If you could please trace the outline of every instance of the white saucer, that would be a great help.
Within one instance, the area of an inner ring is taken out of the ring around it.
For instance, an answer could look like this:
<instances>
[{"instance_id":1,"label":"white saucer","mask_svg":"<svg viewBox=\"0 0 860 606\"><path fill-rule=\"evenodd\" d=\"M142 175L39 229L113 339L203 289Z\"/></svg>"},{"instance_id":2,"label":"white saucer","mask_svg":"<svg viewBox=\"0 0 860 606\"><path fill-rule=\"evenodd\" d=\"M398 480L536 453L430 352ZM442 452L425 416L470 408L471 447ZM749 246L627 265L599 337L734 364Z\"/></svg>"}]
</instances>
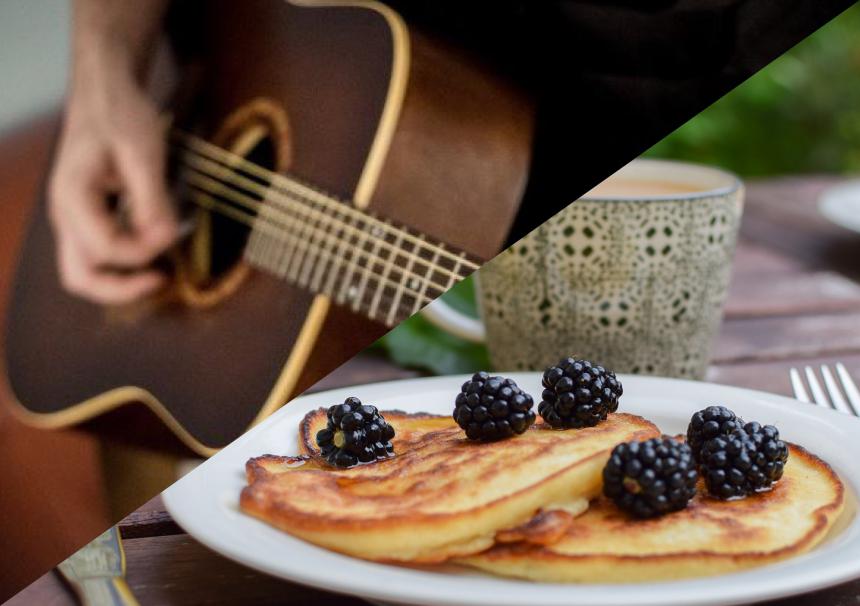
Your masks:
<instances>
[{"instance_id":1,"label":"white saucer","mask_svg":"<svg viewBox=\"0 0 860 606\"><path fill-rule=\"evenodd\" d=\"M832 222L850 230L860 233L860 178L835 186L824 191L819 200L819 211Z\"/></svg>"}]
</instances>

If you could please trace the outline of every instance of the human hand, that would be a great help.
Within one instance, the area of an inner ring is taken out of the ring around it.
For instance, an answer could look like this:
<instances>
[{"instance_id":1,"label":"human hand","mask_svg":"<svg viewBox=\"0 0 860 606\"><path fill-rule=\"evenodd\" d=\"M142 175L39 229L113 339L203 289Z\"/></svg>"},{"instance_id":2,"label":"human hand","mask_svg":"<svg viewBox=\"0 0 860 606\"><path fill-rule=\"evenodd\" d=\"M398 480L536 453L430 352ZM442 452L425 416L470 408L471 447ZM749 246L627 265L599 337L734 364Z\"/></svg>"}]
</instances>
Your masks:
<instances>
[{"instance_id":1,"label":"human hand","mask_svg":"<svg viewBox=\"0 0 860 606\"><path fill-rule=\"evenodd\" d=\"M120 66L77 75L69 96L57 155L49 183L49 214L56 238L58 270L62 284L69 292L101 304L122 304L141 298L163 287L167 277L150 265L178 238L178 223L166 185L166 131L154 103L135 81L132 71ZM112 199L118 199L127 220L122 222Z\"/></svg>"}]
</instances>

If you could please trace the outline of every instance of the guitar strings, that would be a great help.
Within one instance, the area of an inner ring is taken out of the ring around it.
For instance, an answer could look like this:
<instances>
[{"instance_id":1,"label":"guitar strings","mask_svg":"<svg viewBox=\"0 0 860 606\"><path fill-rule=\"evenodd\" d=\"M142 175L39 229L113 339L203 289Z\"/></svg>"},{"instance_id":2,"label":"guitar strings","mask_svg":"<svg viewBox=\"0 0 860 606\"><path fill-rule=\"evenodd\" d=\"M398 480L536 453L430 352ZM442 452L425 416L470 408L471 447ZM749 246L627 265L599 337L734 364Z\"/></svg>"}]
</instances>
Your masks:
<instances>
[{"instance_id":1,"label":"guitar strings","mask_svg":"<svg viewBox=\"0 0 860 606\"><path fill-rule=\"evenodd\" d=\"M258 213L265 208L264 215L280 215L291 225L293 215L290 210L298 211L307 219L317 219L318 223L327 222L335 224L335 227L357 237L367 239L368 235L367 231L358 228L344 220L334 217L323 210L305 204L291 196L273 192L263 185L240 175L235 174L227 168L189 150L184 152L180 159L185 167L208 178L213 178L224 184L233 188L229 194L224 193L234 201ZM427 275L437 272L456 279L463 279L462 274L433 262L416 253L417 247L410 251L385 240L380 240L380 244L388 251L391 259L401 256L423 265L428 269ZM289 206L289 209L276 206L270 206L251 196L245 195L241 190L254 193L273 203L281 202ZM456 257L465 270L470 269L462 257ZM446 289L453 284L445 284ZM313 233L320 233L312 231L318 228L310 228Z\"/></svg>"},{"instance_id":2,"label":"guitar strings","mask_svg":"<svg viewBox=\"0 0 860 606\"><path fill-rule=\"evenodd\" d=\"M212 178L198 170L197 166L189 166L195 172L186 174L185 182L199 191L224 198L258 211L263 207L263 212L256 215L239 211L233 207L220 202L211 209L252 227L262 224L266 225L265 231L283 247L275 252L278 256L294 255L296 247L301 245L301 252L308 252L312 249L302 240L301 236L315 236L317 242L322 239L326 244L343 245L343 241L332 231L314 227L295 226L293 221L281 222L279 218L290 219L286 213L269 213L268 207L223 183ZM407 292L424 298L431 287L442 293L453 285L454 281L463 277L442 267L434 268L417 255L390 246L393 255L415 258L428 266L425 275L391 264L392 257L379 260L387 263L384 278L391 275L393 269L400 277L400 282L393 282L398 285L402 283ZM344 244L356 246L348 249L352 260L357 256L366 262L364 266L350 264L350 268L363 267L362 274L380 275L375 270L377 263L373 253L365 248L368 243L367 234L358 230L352 230L360 237L364 236L365 242L350 240ZM294 265L294 256L276 270L284 276ZM424 285L420 292L406 285L404 277ZM306 255L296 269L304 275L310 255ZM317 255L337 261L333 254L320 250ZM448 278L441 282L435 276L439 273L448 274ZM283 238L284 234L293 234L296 238ZM288 244L293 244L292 250L287 251ZM313 278L318 278L320 273L318 269ZM320 213L324 218L329 216ZM309 237L308 241L315 240Z\"/></svg>"},{"instance_id":3,"label":"guitar strings","mask_svg":"<svg viewBox=\"0 0 860 606\"><path fill-rule=\"evenodd\" d=\"M195 170L205 178L212 176L224 183L212 179L193 185L199 190L213 190L258 214L245 213L210 196L206 197L208 209L256 228L265 223L264 229L281 248L265 250L281 258L280 264L272 270L283 275L293 271L290 279L304 286L309 280L316 284L311 290L331 293L336 273L330 271L325 288L318 287L325 274L325 264L314 266L313 255L310 251L314 235L321 236L327 243L334 239L340 253L345 243L330 232L308 223L297 225L302 236L310 229L308 241L291 242L283 237L284 224L276 220L279 215L289 220L296 214L281 205L287 204L306 215L311 214L332 223L339 223L340 229L365 238L358 255L353 250L349 262L339 264L349 268L348 283L358 268L361 283L357 300L352 283L346 297L352 299L354 309L365 304L364 290L369 279L374 279L376 290L369 305L371 317L389 298L385 290L379 288L383 282L395 288L393 301L389 308L387 323L392 324L395 312L403 305L403 295L415 296L413 313L479 266L462 254L458 255L413 234L351 207L309 186L272 172L203 140L177 131L174 136L182 140L187 148L183 155L186 167ZM316 257L336 265L337 257L334 252L316 251ZM438 264L440 256L455 261L454 271ZM405 269L390 262L398 256L406 257L408 261ZM422 275L410 270L416 260L428 270ZM389 257L375 261L381 245L389 251ZM428 260L413 252L420 248L433 254L432 260ZM370 234L352 224L356 217L363 223L362 227L373 226ZM267 183L249 179L238 174L239 169L247 175L269 179ZM405 239L414 243L412 252L405 250L400 244ZM394 244L379 237L379 232L396 236ZM371 251L366 250L369 234L377 238ZM436 273L448 274L449 278L441 284L435 280ZM403 280L411 276L410 284L421 284L419 291L409 287ZM345 217L332 216L323 212L326 207ZM354 262L357 256L364 260L371 259L371 265ZM393 269L400 277L399 282L389 279ZM375 272L378 263L382 263L384 271L381 276ZM260 198L247 195L246 190L259 192ZM439 290L438 295L428 291L431 287ZM344 299L342 288L337 298ZM465 273L456 273L462 267Z\"/></svg>"},{"instance_id":4,"label":"guitar strings","mask_svg":"<svg viewBox=\"0 0 860 606\"><path fill-rule=\"evenodd\" d=\"M194 189L211 197L213 209L252 227L256 225L261 227L270 234L283 241L294 245L292 254L297 246L301 246L304 253L310 250L311 240L297 239L286 240L279 237L286 231L298 235L297 230L290 223L286 224L267 220L260 215L254 215L241 211L218 200L216 196L233 200L241 199L242 195L205 176L191 175L186 182ZM394 265L393 268L403 276L426 282L428 286L444 291L447 285L441 285L432 280L430 275L422 276L414 272L408 272ZM374 257L363 245L350 249L350 263L356 259L374 262ZM329 243L342 243L334 233L317 229L313 232ZM315 254L339 262L333 252L320 247ZM371 275L378 275L373 270L376 263L367 263L363 265L354 264L353 266L371 272ZM420 294L404 283L403 288L415 294ZM390 284L398 285L402 282L388 280ZM286 254L284 249L281 253Z\"/></svg>"},{"instance_id":5,"label":"guitar strings","mask_svg":"<svg viewBox=\"0 0 860 606\"><path fill-rule=\"evenodd\" d=\"M254 216L233 207L218 200L217 195L202 188L194 185L197 195L192 196L194 203L208 210L221 214L246 225L253 226L277 235L280 231L272 228L269 224L256 222ZM371 267L360 264L353 256L347 261L339 260L333 253L323 250L318 250L316 254L327 260L335 261L353 270L358 270L362 275L366 275L380 284L384 281L388 285L417 299L422 305L431 302L435 297L428 294L425 288L421 291L413 289L402 282L390 279L385 276L380 276L372 271ZM311 243L299 240L295 244L306 250ZM438 289L439 285L433 285Z\"/></svg>"},{"instance_id":6,"label":"guitar strings","mask_svg":"<svg viewBox=\"0 0 860 606\"><path fill-rule=\"evenodd\" d=\"M346 221L341 220L313 207L309 207L293 197L281 195L272 200L272 191L261 184L235 174L231 168L215 163L201 157L191 150L185 152L183 159L195 169L201 172L212 174L231 185L237 185L254 191L273 202L283 202L290 203L305 215L310 214L330 222L336 222L342 230L367 239L366 232L358 229ZM456 257L457 263L453 269L459 270L462 266L464 273L453 271L435 262L436 254L432 262L415 253L418 247L414 246L412 252L384 240L377 242L389 253L388 261L399 256L407 258L407 267L424 266L425 270L424 276L413 271L409 272L400 267L394 266L394 270L402 275L405 273L425 284L422 293L431 285L444 291L466 275L474 264L462 257ZM258 211L261 203L254 198L233 196L232 200ZM278 209L284 215L291 215L285 210L267 205L265 215L277 214ZM436 280L437 273L447 275L448 279L441 283ZM318 270L313 277L314 282L319 282L320 273ZM394 232L399 240L403 239L402 232ZM308 264L299 262L299 271ZM321 231L311 228L311 236ZM391 266L385 266L386 273L391 273ZM417 238L418 242L424 243L427 248L425 239ZM337 209L343 208L343 204L337 203ZM307 276L307 269L301 275ZM294 260L289 266L296 265ZM324 235L326 240L332 239Z\"/></svg>"},{"instance_id":7,"label":"guitar strings","mask_svg":"<svg viewBox=\"0 0 860 606\"><path fill-rule=\"evenodd\" d=\"M393 322L395 312L405 305L410 305L413 313L464 277L439 266L434 267L421 257L385 243L390 254L393 249L394 254L384 260L382 279L378 278L377 263L367 264L368 258L373 261L378 251L367 252L364 241L357 256L352 248L352 258L359 256L365 265L351 261L344 266L349 269L346 282L350 282L357 268L362 281L358 289L361 297L357 299L341 290L337 292L336 299L343 303L345 299L352 298L356 310L364 303L364 291L371 277L376 290L370 303L370 310L374 315L379 306L388 304L389 313L386 320L389 325ZM302 286L310 286L313 291L334 292L335 272L330 272L324 288L320 284L325 278L325 263L337 266L337 258L332 254L316 255L323 258L323 263L313 267L311 247L303 244L297 248L295 244L287 251L290 240L285 240L278 231L283 231L284 223L268 220L281 230L265 229L266 233L282 246L269 255L268 262L276 265L270 269L282 276L291 275L290 279ZM255 209L259 206L259 202L235 191L226 189L219 182L207 181L202 184L204 189L216 190L235 201ZM333 234L314 228L303 229L300 225L299 232L310 230L310 236L321 234L326 243L338 242ZM225 172L230 173L225 166L205 163L202 168L212 170L222 179ZM390 262L398 255L411 258L405 269ZM427 268L424 275L408 270L415 265L416 259ZM253 187L264 194L269 193L264 187L254 182L245 181L247 187ZM393 297L387 296L386 286L396 288ZM278 218L265 216L273 213L265 212L257 217L265 220ZM366 232L352 229L360 237L368 238ZM419 290L407 286L407 277L409 283L422 285ZM319 210L312 209L319 217L330 218ZM437 280L438 273L449 275L447 279ZM413 304L403 300L404 295L415 299ZM237 215L236 211L224 213L235 219ZM250 223L254 218L244 215L245 223ZM224 210L219 206L212 209L217 212ZM191 168L201 169L199 162ZM393 282L388 276L400 279ZM198 179L194 186L202 186ZM281 262L275 261L275 257L281 257Z\"/></svg>"},{"instance_id":8,"label":"guitar strings","mask_svg":"<svg viewBox=\"0 0 860 606\"><path fill-rule=\"evenodd\" d=\"M331 208L339 213L353 216L364 222L384 231L397 234L398 229L335 199L314 188L299 181L271 171L193 135L179 131L174 131L173 135L199 154L222 164L231 171L238 169L251 175L266 179L273 185L285 192L296 195L309 202L315 201ZM407 232L403 232L403 236L417 244L431 250L435 249L443 256L459 262L462 258L441 246L434 245ZM474 270L479 266L466 259L465 261Z\"/></svg>"},{"instance_id":9,"label":"guitar strings","mask_svg":"<svg viewBox=\"0 0 860 606\"><path fill-rule=\"evenodd\" d=\"M182 142L190 149L200 155L222 164L231 171L240 170L250 175L265 179L273 186L277 186L282 192L300 196L309 201L315 201L340 213L349 215L388 233L396 235L402 232L402 236L417 245L422 246L458 263L462 263L471 270L477 269L479 265L452 252L439 245L432 244L410 233L396 228L370 215L364 213L325 194L320 191L293 178L289 178L279 173L268 170L244 158L185 131L174 129L170 135Z\"/></svg>"}]
</instances>

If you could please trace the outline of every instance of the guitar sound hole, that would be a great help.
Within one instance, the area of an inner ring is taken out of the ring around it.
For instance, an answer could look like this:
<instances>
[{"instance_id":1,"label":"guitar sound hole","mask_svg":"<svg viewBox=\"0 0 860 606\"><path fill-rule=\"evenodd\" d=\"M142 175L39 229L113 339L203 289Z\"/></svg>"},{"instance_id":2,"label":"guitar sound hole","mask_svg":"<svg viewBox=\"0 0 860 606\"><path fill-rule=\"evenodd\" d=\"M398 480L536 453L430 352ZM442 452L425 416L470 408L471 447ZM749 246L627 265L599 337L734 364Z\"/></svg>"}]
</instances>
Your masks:
<instances>
[{"instance_id":1,"label":"guitar sound hole","mask_svg":"<svg viewBox=\"0 0 860 606\"><path fill-rule=\"evenodd\" d=\"M228 272L241 260L250 232L250 226L218 213L210 213L212 241L209 280L215 281ZM274 170L276 163L276 147L272 138L267 136L258 140L250 150L244 154L246 160L267 170ZM257 214L250 206L256 206L262 202L262 196L255 192L248 192L242 188L242 193L249 204L243 204L232 201L228 201L232 207L246 215L249 221ZM248 178L267 188L269 183L262 179L241 173L244 178Z\"/></svg>"},{"instance_id":2,"label":"guitar sound hole","mask_svg":"<svg viewBox=\"0 0 860 606\"><path fill-rule=\"evenodd\" d=\"M209 196L208 203L198 203L196 211L196 228L189 239L177 268L177 291L184 302L192 306L204 308L216 305L235 293L250 274L251 266L243 258L253 229L264 229L257 212L270 187L268 175L285 171L290 167L292 152L289 122L285 108L274 100L263 97L252 99L229 114L214 134L206 139L229 155L220 158L221 169L210 170L209 180L202 182L204 193Z\"/></svg>"}]
</instances>

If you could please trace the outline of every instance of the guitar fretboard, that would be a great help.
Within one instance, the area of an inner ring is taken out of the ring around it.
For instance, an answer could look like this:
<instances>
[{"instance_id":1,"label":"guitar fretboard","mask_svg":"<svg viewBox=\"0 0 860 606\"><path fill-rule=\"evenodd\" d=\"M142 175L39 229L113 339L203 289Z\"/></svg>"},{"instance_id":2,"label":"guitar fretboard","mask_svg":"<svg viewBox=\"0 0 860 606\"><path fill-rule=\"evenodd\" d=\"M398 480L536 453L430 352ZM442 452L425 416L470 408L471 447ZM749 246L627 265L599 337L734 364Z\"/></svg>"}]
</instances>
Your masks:
<instances>
[{"instance_id":1,"label":"guitar fretboard","mask_svg":"<svg viewBox=\"0 0 860 606\"><path fill-rule=\"evenodd\" d=\"M179 182L188 188L192 201L202 207L248 225L251 231L244 255L251 264L312 292L329 296L336 302L368 317L391 326L415 313L479 267L479 259L408 228L374 216L294 178L269 171L193 136L175 134L189 148L181 152Z\"/></svg>"},{"instance_id":2,"label":"guitar fretboard","mask_svg":"<svg viewBox=\"0 0 860 606\"><path fill-rule=\"evenodd\" d=\"M246 251L246 257L251 264L281 277L289 282L313 292L327 295L334 301L368 317L391 326L412 315L477 268L476 259L405 227L362 213L347 213L345 208L323 207L305 207L288 234L271 229L283 212L276 204L269 203L259 211Z\"/></svg>"}]
</instances>

